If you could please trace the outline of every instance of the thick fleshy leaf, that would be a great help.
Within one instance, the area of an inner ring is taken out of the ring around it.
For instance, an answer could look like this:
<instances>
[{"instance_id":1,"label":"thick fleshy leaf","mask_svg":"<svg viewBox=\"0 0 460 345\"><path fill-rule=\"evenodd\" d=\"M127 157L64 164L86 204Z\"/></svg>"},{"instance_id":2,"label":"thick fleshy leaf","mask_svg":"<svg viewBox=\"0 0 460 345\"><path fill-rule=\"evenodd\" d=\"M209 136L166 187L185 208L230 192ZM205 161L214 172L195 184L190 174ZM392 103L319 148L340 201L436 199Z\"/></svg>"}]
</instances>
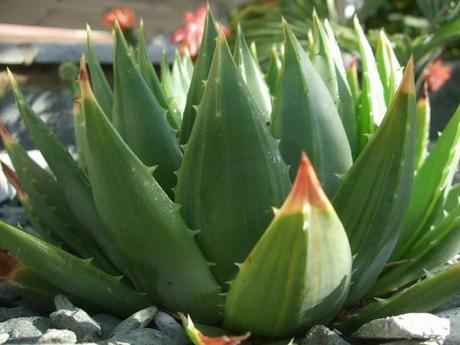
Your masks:
<instances>
[{"instance_id":1,"label":"thick fleshy leaf","mask_svg":"<svg viewBox=\"0 0 460 345\"><path fill-rule=\"evenodd\" d=\"M117 271L88 235L86 231L73 215L67 205L64 196L59 193L59 190L46 190L47 187L52 189L56 187L55 181L30 158L22 147L12 139L4 139L5 146L13 164L27 192L27 196L30 200L34 213L51 232L53 236L61 241L75 253L84 258L94 259L95 265L111 273L116 273ZM2 168L5 175L20 194L22 185L20 183L18 177L11 168L2 162Z\"/></svg>"},{"instance_id":2,"label":"thick fleshy leaf","mask_svg":"<svg viewBox=\"0 0 460 345\"><path fill-rule=\"evenodd\" d=\"M180 133L180 143L185 144L188 140L191 134L196 115L196 111L195 107L200 103L204 91L205 83L204 83L208 78L208 76L211 65L216 44L217 31L211 11L208 7L205 23L203 36L195 66L187 98L185 109L183 115L183 121Z\"/></svg>"},{"instance_id":3,"label":"thick fleshy leaf","mask_svg":"<svg viewBox=\"0 0 460 345\"><path fill-rule=\"evenodd\" d=\"M358 103L360 97L361 91L359 83L358 72L357 60L355 57L350 63L346 72L348 84L350 87L351 92L354 105Z\"/></svg>"},{"instance_id":4,"label":"thick fleshy leaf","mask_svg":"<svg viewBox=\"0 0 460 345\"><path fill-rule=\"evenodd\" d=\"M444 264L450 259L460 252L460 204L445 217L442 221L430 228L430 232L413 247L406 255L404 260L380 277L371 291L371 295L380 296L386 293L402 287L422 277L427 270L430 271Z\"/></svg>"},{"instance_id":5,"label":"thick fleshy leaf","mask_svg":"<svg viewBox=\"0 0 460 345\"><path fill-rule=\"evenodd\" d=\"M356 156L358 148L357 123L351 91L348 85L340 51L331 29L327 32L317 15L313 13L313 34L314 36L313 45L310 51L312 62L326 85L336 106L348 138L349 143L353 156Z\"/></svg>"},{"instance_id":6,"label":"thick fleshy leaf","mask_svg":"<svg viewBox=\"0 0 460 345\"><path fill-rule=\"evenodd\" d=\"M326 192L330 196L334 194L340 183L339 175L346 173L352 163L352 157L350 147L342 122L328 90L321 78L311 63L307 55L287 25L285 23L285 51L284 64L275 104L271 127L272 132L275 138L281 139L280 150L285 162L291 166L290 175L294 177L299 161L300 154L303 150L307 152Z\"/></svg>"},{"instance_id":7,"label":"thick fleshy leaf","mask_svg":"<svg viewBox=\"0 0 460 345\"><path fill-rule=\"evenodd\" d=\"M459 293L460 293L460 264L456 264L434 275L429 275L423 280L403 291L387 299L380 299L376 302L360 310L346 319L333 325L333 326L346 334L350 334L363 324L375 319L407 313L420 312L428 312L441 305Z\"/></svg>"},{"instance_id":8,"label":"thick fleshy leaf","mask_svg":"<svg viewBox=\"0 0 460 345\"><path fill-rule=\"evenodd\" d=\"M160 65L161 81L161 88L167 100L169 109L172 109L172 112L168 112L168 121L174 129L180 129L181 125L182 117L182 113L179 109L175 96L176 91L169 64L167 52L163 50L163 53ZM183 92L180 89L179 92Z\"/></svg>"},{"instance_id":9,"label":"thick fleshy leaf","mask_svg":"<svg viewBox=\"0 0 460 345\"><path fill-rule=\"evenodd\" d=\"M435 218L433 222L434 226L435 225L444 219L445 215L451 213L460 203L460 184L456 184L450 189L448 194L447 196L443 201L443 205L440 211Z\"/></svg>"},{"instance_id":10,"label":"thick fleshy leaf","mask_svg":"<svg viewBox=\"0 0 460 345\"><path fill-rule=\"evenodd\" d=\"M118 278L108 274L94 267L89 261L78 258L58 248L51 245L5 223L0 220L0 244L22 263L44 279L52 281L55 286L67 293L87 301L98 308L112 312L120 316L127 316L149 304L147 298L129 287Z\"/></svg>"},{"instance_id":11,"label":"thick fleshy leaf","mask_svg":"<svg viewBox=\"0 0 460 345\"><path fill-rule=\"evenodd\" d=\"M362 151L368 142L367 134L373 133L382 121L386 111L384 92L373 53L357 17L355 17L354 22L355 31L358 36L358 40L361 56L362 84L360 97L357 104L357 121L360 151Z\"/></svg>"},{"instance_id":12,"label":"thick fleshy leaf","mask_svg":"<svg viewBox=\"0 0 460 345\"><path fill-rule=\"evenodd\" d=\"M334 206L347 232L354 257L352 283L347 304L353 304L366 294L376 280L392 252L398 238L411 193L415 154L415 138L416 134L414 69L412 59L408 65L403 80L392 104L382 124L371 141L360 155L347 175L333 200Z\"/></svg>"},{"instance_id":13,"label":"thick fleshy leaf","mask_svg":"<svg viewBox=\"0 0 460 345\"><path fill-rule=\"evenodd\" d=\"M68 206L64 195L61 191L57 182L51 175L30 158L25 149L15 140L11 137L4 126L0 122L0 135L17 174L7 165L2 162L2 166L4 174L20 195L22 187L27 194L25 202L27 207L27 199L30 199L33 212L52 233L54 237L59 239L81 257L94 259L97 266L111 273L117 272L113 266L89 236L87 231L83 226L75 217Z\"/></svg>"},{"instance_id":14,"label":"thick fleshy leaf","mask_svg":"<svg viewBox=\"0 0 460 345\"><path fill-rule=\"evenodd\" d=\"M258 105L264 118L267 123L270 121L272 109L272 106L270 94L268 87L265 82L263 74L259 66L257 61L253 56L249 48L241 30L239 24L237 28L235 50L234 55L235 61L247 85L250 92L254 98L255 103Z\"/></svg>"},{"instance_id":15,"label":"thick fleshy leaf","mask_svg":"<svg viewBox=\"0 0 460 345\"><path fill-rule=\"evenodd\" d=\"M112 117L113 93L110 85L100 64L92 41L91 32L89 25L87 25L87 52L86 57L88 64L90 75L91 84L94 91L96 97L102 108L104 112L110 120Z\"/></svg>"},{"instance_id":16,"label":"thick fleshy leaf","mask_svg":"<svg viewBox=\"0 0 460 345\"><path fill-rule=\"evenodd\" d=\"M265 77L268 86L270 91L270 93L273 97L276 95L282 68L282 64L279 55L278 51L275 45L272 48L271 55L267 71Z\"/></svg>"},{"instance_id":17,"label":"thick fleshy leaf","mask_svg":"<svg viewBox=\"0 0 460 345\"><path fill-rule=\"evenodd\" d=\"M22 119L31 137L43 155L53 173L56 178L60 188L72 212L88 232L89 235L96 241L103 251L117 267L121 267L118 261L118 257L114 252L110 242L105 235L105 230L106 226L102 221L96 209L90 185L84 174L56 136L27 104L12 74L8 71L16 102Z\"/></svg>"},{"instance_id":18,"label":"thick fleshy leaf","mask_svg":"<svg viewBox=\"0 0 460 345\"><path fill-rule=\"evenodd\" d=\"M184 110L189 85L188 85L183 71L181 58L176 50L176 52L171 69L170 65L165 51L161 62L161 82L162 88L169 101L171 107L174 108L179 117L178 120L180 122L182 118L182 114Z\"/></svg>"},{"instance_id":19,"label":"thick fleshy leaf","mask_svg":"<svg viewBox=\"0 0 460 345\"><path fill-rule=\"evenodd\" d=\"M238 331L251 330L252 334L268 337L278 337L304 334L305 330L314 325L326 323L332 319L341 307L347 296L350 281L352 261L350 249L345 231L331 204L324 193L308 158L303 154L296 179L291 191L281 209L275 212L275 218L249 255L239 267L239 271L229 290L225 306L224 327Z\"/></svg>"},{"instance_id":20,"label":"thick fleshy leaf","mask_svg":"<svg viewBox=\"0 0 460 345\"><path fill-rule=\"evenodd\" d=\"M84 117L81 111L81 107L78 101L74 101L72 105L72 112L75 143L77 151L77 157L78 155L77 161L78 165L82 172L86 174L86 141L84 128ZM86 63L83 57L79 63Z\"/></svg>"},{"instance_id":21,"label":"thick fleshy leaf","mask_svg":"<svg viewBox=\"0 0 460 345\"><path fill-rule=\"evenodd\" d=\"M237 345L249 338L250 332L244 335L236 336L231 336L223 335L215 337L205 336L201 331L196 328L191 319L189 315L187 318L182 317L182 321L186 332L188 336L194 345Z\"/></svg>"},{"instance_id":22,"label":"thick fleshy leaf","mask_svg":"<svg viewBox=\"0 0 460 345\"><path fill-rule=\"evenodd\" d=\"M42 219L40 219L31 201L29 196L20 181L18 177L12 169L4 162L0 160L3 172L10 185L14 187L16 191L16 196L25 210L27 214L32 227L23 228L23 230L45 241L61 247L63 246L62 241L58 240L51 232L46 225Z\"/></svg>"},{"instance_id":23,"label":"thick fleshy leaf","mask_svg":"<svg viewBox=\"0 0 460 345\"><path fill-rule=\"evenodd\" d=\"M86 79L85 71L81 70L80 80L89 151L88 170L98 211L104 221L108 225L107 234L110 238L112 247L119 255L123 273L129 277L139 291L147 293L155 302L164 307L189 313L198 319L211 323L218 322L220 318L219 309L219 287L212 276L207 263L194 240L193 233L189 230L180 216L179 205L173 203L154 178L150 169L139 160L108 121L96 101Z\"/></svg>"},{"instance_id":24,"label":"thick fleshy leaf","mask_svg":"<svg viewBox=\"0 0 460 345\"><path fill-rule=\"evenodd\" d=\"M376 53L376 62L384 92L386 105L389 106L400 83L402 78L403 72L394 52L391 43L385 34L383 30L380 33Z\"/></svg>"},{"instance_id":25,"label":"thick fleshy leaf","mask_svg":"<svg viewBox=\"0 0 460 345\"><path fill-rule=\"evenodd\" d=\"M58 288L29 269L18 261L5 250L0 250L0 280L3 286L17 295L29 301L35 307L44 312L52 312L51 305L52 307L54 297L61 292Z\"/></svg>"},{"instance_id":26,"label":"thick fleshy leaf","mask_svg":"<svg viewBox=\"0 0 460 345\"><path fill-rule=\"evenodd\" d=\"M448 192L457 168L460 157L460 106L450 120L425 161L418 171L414 179L413 191L410 202L410 205L404 220L404 225L397 245L392 256L392 260L398 260L404 257L407 250L420 238L429 230L429 221L433 215L440 199Z\"/></svg>"},{"instance_id":27,"label":"thick fleshy leaf","mask_svg":"<svg viewBox=\"0 0 460 345\"><path fill-rule=\"evenodd\" d=\"M180 128L180 113L173 107L163 91L163 90L150 58L148 47L145 37L143 21L141 21L139 31L139 43L138 56L139 68L141 73L161 107L167 110L167 118L170 125L176 130Z\"/></svg>"},{"instance_id":28,"label":"thick fleshy leaf","mask_svg":"<svg viewBox=\"0 0 460 345\"><path fill-rule=\"evenodd\" d=\"M166 111L159 103L140 73L139 69L130 55L129 48L118 25L115 31L114 64L114 81L115 85L113 115L112 121L121 136L131 149L146 166L157 166L153 175L168 195L173 196L172 189L176 184L176 177L174 173L179 168L181 160L181 153L174 131L169 125L166 118Z\"/></svg>"},{"instance_id":29,"label":"thick fleshy leaf","mask_svg":"<svg viewBox=\"0 0 460 345\"><path fill-rule=\"evenodd\" d=\"M224 283L233 277L236 272L235 262L241 262L253 247L271 220L271 207L280 206L290 187L288 169L282 160L276 142L269 133L262 112L255 102L232 57L224 37L220 37L202 102L197 109L197 120L185 150L183 163L179 172L175 199L183 206L182 213L189 226L193 229L200 229L197 239L207 259L216 264L212 269L219 282Z\"/></svg>"},{"instance_id":30,"label":"thick fleshy leaf","mask_svg":"<svg viewBox=\"0 0 460 345\"><path fill-rule=\"evenodd\" d=\"M430 106L427 90L425 92L425 97L420 98L417 103L416 114L417 112L417 129L416 152L416 170L419 170L426 158L428 154L429 139L431 111Z\"/></svg>"}]
</instances>

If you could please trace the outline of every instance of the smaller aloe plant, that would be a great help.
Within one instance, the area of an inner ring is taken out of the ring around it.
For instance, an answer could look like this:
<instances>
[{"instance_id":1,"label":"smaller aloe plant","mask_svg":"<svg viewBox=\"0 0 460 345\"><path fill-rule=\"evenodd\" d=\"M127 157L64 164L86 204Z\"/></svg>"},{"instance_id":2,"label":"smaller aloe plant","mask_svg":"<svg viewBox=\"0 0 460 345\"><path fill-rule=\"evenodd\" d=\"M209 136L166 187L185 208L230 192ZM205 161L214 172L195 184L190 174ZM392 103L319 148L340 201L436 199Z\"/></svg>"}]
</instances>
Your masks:
<instances>
[{"instance_id":1,"label":"smaller aloe plant","mask_svg":"<svg viewBox=\"0 0 460 345\"><path fill-rule=\"evenodd\" d=\"M51 171L40 168L2 125L0 133L16 172L3 165L34 225L34 235L0 222L0 245L9 252L2 255L2 275L7 284L23 295L46 303L54 293L65 293L83 304L123 316L152 303L169 311L186 313L202 324L224 327L231 332L269 338L300 336L316 323L330 324L348 334L370 319L404 312L429 310L460 291L460 264L428 275L460 250L460 187L451 183L460 155L460 109L456 112L430 151L427 147L429 108L428 98L416 103L413 61L409 61L403 71L383 31L375 56L356 19L355 30L360 43L362 78L358 78L355 63L346 71L331 26L314 15L309 50L305 51L285 22L283 49L274 48L268 71L264 75L240 29L233 55L208 10L201 49L194 65L188 56L176 56L172 69L163 62L159 78L149 60L141 24L139 49L129 48L119 26L114 33L114 83L113 90L101 70L89 33L87 62L82 58L74 115L79 158L75 161L38 116L28 106L11 73L10 78L20 113L33 140L47 161ZM195 327L191 321L183 321L195 344L210 343ZM245 340L247 336L232 338L233 343Z\"/></svg>"}]
</instances>

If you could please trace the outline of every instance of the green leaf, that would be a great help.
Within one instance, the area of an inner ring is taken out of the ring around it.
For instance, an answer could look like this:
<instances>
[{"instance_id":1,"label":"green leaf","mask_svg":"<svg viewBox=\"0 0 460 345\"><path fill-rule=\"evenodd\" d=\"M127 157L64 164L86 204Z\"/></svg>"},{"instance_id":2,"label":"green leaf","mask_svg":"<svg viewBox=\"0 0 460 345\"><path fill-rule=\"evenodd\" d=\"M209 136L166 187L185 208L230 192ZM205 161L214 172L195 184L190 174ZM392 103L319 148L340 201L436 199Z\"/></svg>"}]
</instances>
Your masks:
<instances>
[{"instance_id":1,"label":"green leaf","mask_svg":"<svg viewBox=\"0 0 460 345\"><path fill-rule=\"evenodd\" d=\"M87 25L87 58L91 81L92 86L97 99L101 106L104 112L110 120L112 117L113 93L107 80L104 72L98 60L94 46L92 40L91 28Z\"/></svg>"},{"instance_id":2,"label":"green leaf","mask_svg":"<svg viewBox=\"0 0 460 345\"><path fill-rule=\"evenodd\" d=\"M413 64L410 60L400 87L387 113L383 122L365 149L360 155L347 175L333 200L334 206L347 232L354 257L352 283L347 305L355 303L366 294L378 277L389 257L396 243L410 198L414 168L415 148L415 105L415 90Z\"/></svg>"},{"instance_id":3,"label":"green leaf","mask_svg":"<svg viewBox=\"0 0 460 345\"><path fill-rule=\"evenodd\" d=\"M433 34L420 41L414 48L413 51L414 57L417 61L422 59L425 55L435 50L436 48L444 46L451 42L454 42L460 39L460 17L456 18L443 24L436 29Z\"/></svg>"},{"instance_id":4,"label":"green leaf","mask_svg":"<svg viewBox=\"0 0 460 345\"><path fill-rule=\"evenodd\" d=\"M2 285L17 295L25 299L40 311L51 313L53 311L51 307L53 303L54 296L62 292L62 291L48 281L44 279L18 261L5 250L0 250L0 264L2 280Z\"/></svg>"},{"instance_id":5,"label":"green leaf","mask_svg":"<svg viewBox=\"0 0 460 345\"><path fill-rule=\"evenodd\" d=\"M183 115L183 121L180 134L180 143L185 144L188 140L191 134L196 115L196 111L195 107L200 103L204 90L204 83L208 78L209 73L216 44L217 31L213 17L209 6L208 6L203 35L198 56L196 62L187 98L185 109Z\"/></svg>"},{"instance_id":6,"label":"green leaf","mask_svg":"<svg viewBox=\"0 0 460 345\"><path fill-rule=\"evenodd\" d=\"M362 80L360 97L357 104L357 119L359 147L362 152L368 141L367 134L372 134L382 121L386 111L384 92L377 68L374 56L371 48L356 16L354 22L355 31L358 36L358 40L361 57Z\"/></svg>"},{"instance_id":7,"label":"green leaf","mask_svg":"<svg viewBox=\"0 0 460 345\"><path fill-rule=\"evenodd\" d=\"M385 100L386 105L389 106L400 83L402 78L403 72L394 52L391 43L385 34L383 30L380 31L376 54L376 59L377 67L384 90Z\"/></svg>"},{"instance_id":8,"label":"green leaf","mask_svg":"<svg viewBox=\"0 0 460 345\"><path fill-rule=\"evenodd\" d=\"M123 317L127 316L148 305L149 301L146 297L127 286L118 278L108 274L92 266L90 262L76 257L5 223L0 220L0 244L22 263L38 275L47 280L51 280L56 287L69 294L87 301L99 309L105 310Z\"/></svg>"},{"instance_id":9,"label":"green leaf","mask_svg":"<svg viewBox=\"0 0 460 345\"><path fill-rule=\"evenodd\" d=\"M429 137L431 112L429 99L427 92L425 97L420 98L417 103L417 129L416 152L416 170L418 171L424 162L428 154Z\"/></svg>"},{"instance_id":10,"label":"green leaf","mask_svg":"<svg viewBox=\"0 0 460 345\"><path fill-rule=\"evenodd\" d=\"M240 27L238 24L236 36L237 36L234 54L235 61L242 75L244 80L248 86L248 88L253 97L255 102L260 109L264 119L267 123L270 122L272 107L271 99L269 90L264 80L264 77L256 59L253 57L244 37Z\"/></svg>"},{"instance_id":11,"label":"green leaf","mask_svg":"<svg viewBox=\"0 0 460 345\"><path fill-rule=\"evenodd\" d=\"M90 184L83 173L78 167L76 163L56 136L27 104L11 72L8 70L10 80L18 108L22 119L31 137L43 155L53 173L56 177L59 185L72 212L88 232L89 235L94 239L116 267L120 267L120 263L112 248L111 242L107 239L105 230L106 226L102 221L96 209Z\"/></svg>"},{"instance_id":12,"label":"green leaf","mask_svg":"<svg viewBox=\"0 0 460 345\"><path fill-rule=\"evenodd\" d=\"M78 101L72 104L72 112L74 133L75 139L75 143L77 151L78 159L78 165L81 171L86 174L86 156L85 156L87 148L86 147L86 141L84 127L84 117L81 111L81 107ZM81 63L86 63L82 56Z\"/></svg>"},{"instance_id":13,"label":"green leaf","mask_svg":"<svg viewBox=\"0 0 460 345\"><path fill-rule=\"evenodd\" d=\"M313 18L313 27L314 43L310 51L312 62L322 78L327 87L336 106L349 141L353 156L357 156L358 144L357 127L356 118L352 96L346 77L340 50L335 40L331 27L326 33L326 29L314 11Z\"/></svg>"},{"instance_id":14,"label":"green leaf","mask_svg":"<svg viewBox=\"0 0 460 345\"><path fill-rule=\"evenodd\" d=\"M456 264L438 273L428 277L407 289L387 299L380 302L374 303L360 310L346 320L335 323L333 326L346 334L350 334L363 324L375 319L407 313L420 312L428 312L452 298L460 292L460 264Z\"/></svg>"},{"instance_id":15,"label":"green leaf","mask_svg":"<svg viewBox=\"0 0 460 345\"><path fill-rule=\"evenodd\" d=\"M168 195L173 196L172 189L176 184L176 177L173 173L178 170L181 160L181 151L176 139L174 130L169 125L166 118L166 111L159 103L142 77L138 68L129 53L129 49L119 26L115 30L114 65L114 81L115 87L113 117L112 122L124 140L141 161L148 166L157 166L153 175Z\"/></svg>"},{"instance_id":16,"label":"green leaf","mask_svg":"<svg viewBox=\"0 0 460 345\"><path fill-rule=\"evenodd\" d=\"M18 177L11 168L2 161L0 161L2 167L3 173L7 179L10 184L14 187L16 191L16 195L21 204L24 208L28 216L30 222L33 228L28 227L23 229L25 231L37 237L55 245L62 247L63 243L52 234L43 220L39 218L36 211L33 206L29 196L20 181Z\"/></svg>"},{"instance_id":17,"label":"green leaf","mask_svg":"<svg viewBox=\"0 0 460 345\"><path fill-rule=\"evenodd\" d=\"M167 119L171 126L176 130L180 128L180 115L168 100L159 81L151 60L150 59L148 48L145 37L143 21L141 20L139 31L139 48L138 53L139 69L142 75L161 107L167 110Z\"/></svg>"},{"instance_id":18,"label":"green leaf","mask_svg":"<svg viewBox=\"0 0 460 345\"><path fill-rule=\"evenodd\" d=\"M107 235L111 240L112 247L117 253L122 264L121 270L130 278L137 290L147 293L154 302L166 308L190 313L200 320L211 323L219 322L219 287L215 281L201 252L196 244L192 233L181 218L178 205L174 204L152 176L152 171L139 160L108 121L96 101L87 82L83 69L80 78L89 152L88 169L97 209L107 226Z\"/></svg>"},{"instance_id":19,"label":"green leaf","mask_svg":"<svg viewBox=\"0 0 460 345\"><path fill-rule=\"evenodd\" d=\"M360 88L358 75L357 60L355 57L350 63L349 65L346 73L348 84L350 87L351 92L354 105L355 104L357 104L359 100L361 92Z\"/></svg>"},{"instance_id":20,"label":"green leaf","mask_svg":"<svg viewBox=\"0 0 460 345\"><path fill-rule=\"evenodd\" d=\"M182 59L177 51L176 51L171 73L171 79L172 83L171 88L172 94L179 110L182 115L185 107L187 95L191 80L188 79L187 71L186 70L182 63Z\"/></svg>"},{"instance_id":21,"label":"green leaf","mask_svg":"<svg viewBox=\"0 0 460 345\"><path fill-rule=\"evenodd\" d=\"M269 87L270 93L273 97L276 95L282 68L282 64L279 55L278 50L274 44L271 51L271 55L267 71L265 76L266 82Z\"/></svg>"},{"instance_id":22,"label":"green leaf","mask_svg":"<svg viewBox=\"0 0 460 345\"><path fill-rule=\"evenodd\" d=\"M306 329L316 324L327 323L334 317L346 299L350 281L352 261L350 249L345 231L332 206L322 190L312 166L307 157L303 154L296 179L290 193L280 210L276 212L273 221L243 263L239 267L239 271L229 290L225 306L224 326L230 329L240 331L249 329L255 335L267 337L279 337L297 335L304 335Z\"/></svg>"},{"instance_id":23,"label":"green leaf","mask_svg":"<svg viewBox=\"0 0 460 345\"><path fill-rule=\"evenodd\" d=\"M168 112L167 118L171 126L176 129L180 129L181 125L182 117L182 113L179 109L177 103L175 99L175 87L171 71L169 66L168 57L166 51L163 51L163 53L160 66L161 70L161 88L167 100L169 109L172 109L172 112Z\"/></svg>"},{"instance_id":24,"label":"green leaf","mask_svg":"<svg viewBox=\"0 0 460 345\"><path fill-rule=\"evenodd\" d=\"M59 239L79 255L84 258L91 258L95 260L95 265L111 273L117 272L113 266L106 258L97 246L88 235L87 232L75 218L68 207L64 195L61 194L57 184L50 175L34 162L28 155L24 148L12 139L7 137L2 132L2 137L7 151L31 202L35 213L49 229L55 237ZM15 184L19 193L20 193L21 186L15 173L6 165L2 163L3 171L6 177Z\"/></svg>"},{"instance_id":25,"label":"green leaf","mask_svg":"<svg viewBox=\"0 0 460 345\"><path fill-rule=\"evenodd\" d=\"M449 214L451 212L460 204L460 184L456 184L450 189L448 194L443 203L442 209L439 213L435 219L433 223L435 224L440 221L444 219L445 215L445 213Z\"/></svg>"},{"instance_id":26,"label":"green leaf","mask_svg":"<svg viewBox=\"0 0 460 345\"><path fill-rule=\"evenodd\" d=\"M282 160L276 142L271 136L265 123L263 114L255 102L234 61L224 38L220 37L203 98L197 110L197 120L185 150L183 163L179 172L175 199L183 206L182 213L187 223L193 229L200 229L197 239L207 259L216 265L211 268L217 279L221 284L232 278L236 272L235 262L241 262L253 247L271 220L271 206L280 206L290 187L288 169Z\"/></svg>"},{"instance_id":27,"label":"green leaf","mask_svg":"<svg viewBox=\"0 0 460 345\"><path fill-rule=\"evenodd\" d=\"M339 115L327 88L311 63L307 55L289 28L285 25L285 51L284 64L275 104L271 127L274 137L281 139L280 150L285 162L291 166L291 178L293 178L299 162L300 153L305 150L309 156L327 194L332 196L341 182L338 175L346 173L352 163L351 151L346 134Z\"/></svg>"},{"instance_id":28,"label":"green leaf","mask_svg":"<svg viewBox=\"0 0 460 345\"><path fill-rule=\"evenodd\" d=\"M440 198L447 193L452 182L460 157L460 106L450 120L425 161L418 171L414 179L413 191L407 213L404 220L404 225L397 245L392 256L392 260L398 260L404 257L407 250L420 238L428 231L427 223L435 210Z\"/></svg>"},{"instance_id":29,"label":"green leaf","mask_svg":"<svg viewBox=\"0 0 460 345\"><path fill-rule=\"evenodd\" d=\"M427 270L430 271L444 264L453 257L460 251L460 204L454 209L440 222L430 228L430 232L426 235L408 252L404 261L390 270L380 277L371 291L371 295L378 296L402 287L422 277Z\"/></svg>"}]
</instances>

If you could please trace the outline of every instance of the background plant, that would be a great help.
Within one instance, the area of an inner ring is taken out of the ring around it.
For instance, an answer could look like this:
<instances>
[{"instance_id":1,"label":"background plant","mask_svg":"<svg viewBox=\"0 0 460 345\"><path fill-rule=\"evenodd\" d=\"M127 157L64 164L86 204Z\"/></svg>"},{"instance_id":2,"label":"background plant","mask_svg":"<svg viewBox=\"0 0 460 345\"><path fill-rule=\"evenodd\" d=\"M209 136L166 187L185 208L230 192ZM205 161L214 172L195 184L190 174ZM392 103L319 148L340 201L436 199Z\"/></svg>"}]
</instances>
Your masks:
<instances>
[{"instance_id":1,"label":"background plant","mask_svg":"<svg viewBox=\"0 0 460 345\"><path fill-rule=\"evenodd\" d=\"M395 52L401 61L406 61L414 54L418 73L429 62L447 50L449 56L458 51L458 43L460 23L460 3L456 0L441 0L437 1L425 0L412 1L400 0L367 0L357 9L356 14L368 31L368 38L373 48L377 46L380 28L384 28L394 46ZM279 1L254 1L237 9L230 14L230 22L233 29L239 21L246 34L249 42L254 41L259 52L259 57L264 61L269 56L272 45L283 42L282 29L279 23L282 16L288 21L299 40L306 46L308 39L308 34L312 27L312 22L304 19L311 17L314 8L321 18L328 18L334 28L336 36L342 47L351 52L359 51L358 47L359 43L350 27L352 23L351 16L338 18L334 1L297 0L281 0Z\"/></svg>"}]
</instances>

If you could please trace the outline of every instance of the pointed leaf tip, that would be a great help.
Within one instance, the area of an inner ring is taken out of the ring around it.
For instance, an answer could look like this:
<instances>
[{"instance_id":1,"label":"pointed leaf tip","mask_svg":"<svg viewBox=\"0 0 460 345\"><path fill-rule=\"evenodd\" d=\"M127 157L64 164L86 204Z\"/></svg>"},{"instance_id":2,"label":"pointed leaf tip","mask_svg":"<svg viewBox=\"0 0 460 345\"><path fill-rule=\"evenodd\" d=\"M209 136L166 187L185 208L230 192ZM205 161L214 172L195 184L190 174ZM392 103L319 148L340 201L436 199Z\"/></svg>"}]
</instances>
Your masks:
<instances>
[{"instance_id":1,"label":"pointed leaf tip","mask_svg":"<svg viewBox=\"0 0 460 345\"><path fill-rule=\"evenodd\" d=\"M4 144L6 144L7 141L13 140L11 135L7 129L2 121L0 121L0 136Z\"/></svg>"},{"instance_id":2,"label":"pointed leaf tip","mask_svg":"<svg viewBox=\"0 0 460 345\"><path fill-rule=\"evenodd\" d=\"M14 92L16 92L16 90L14 90L18 88L18 86L17 82L13 74L9 68L7 67L6 69L9 81L10 81L13 91Z\"/></svg>"},{"instance_id":3,"label":"pointed leaf tip","mask_svg":"<svg viewBox=\"0 0 460 345\"><path fill-rule=\"evenodd\" d=\"M281 213L289 213L302 212L306 204L310 205L317 208L323 209L327 208L330 204L321 186L320 182L310 161L304 151L302 154L297 173L292 189L281 209Z\"/></svg>"},{"instance_id":4,"label":"pointed leaf tip","mask_svg":"<svg viewBox=\"0 0 460 345\"><path fill-rule=\"evenodd\" d=\"M93 94L92 93L91 87L89 83L89 79L88 72L86 66L86 62L84 56L80 59L80 65L79 82L83 98L84 97L89 97Z\"/></svg>"},{"instance_id":5,"label":"pointed leaf tip","mask_svg":"<svg viewBox=\"0 0 460 345\"><path fill-rule=\"evenodd\" d=\"M407 94L411 95L415 95L415 91L414 72L414 67L413 56L411 56L406 66L402 81L401 82L400 87L400 91Z\"/></svg>"},{"instance_id":6,"label":"pointed leaf tip","mask_svg":"<svg viewBox=\"0 0 460 345\"><path fill-rule=\"evenodd\" d=\"M195 345L237 345L246 340L250 337L250 333L248 331L246 334L238 336L228 336L224 335L216 337L210 337L206 336L199 331L194 325L189 315L188 314L186 319L184 315L181 315L181 318L184 325L187 333L189 337Z\"/></svg>"}]
</instances>

